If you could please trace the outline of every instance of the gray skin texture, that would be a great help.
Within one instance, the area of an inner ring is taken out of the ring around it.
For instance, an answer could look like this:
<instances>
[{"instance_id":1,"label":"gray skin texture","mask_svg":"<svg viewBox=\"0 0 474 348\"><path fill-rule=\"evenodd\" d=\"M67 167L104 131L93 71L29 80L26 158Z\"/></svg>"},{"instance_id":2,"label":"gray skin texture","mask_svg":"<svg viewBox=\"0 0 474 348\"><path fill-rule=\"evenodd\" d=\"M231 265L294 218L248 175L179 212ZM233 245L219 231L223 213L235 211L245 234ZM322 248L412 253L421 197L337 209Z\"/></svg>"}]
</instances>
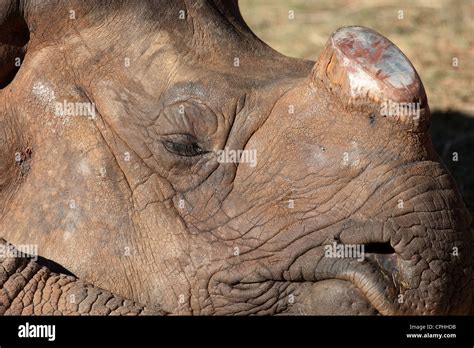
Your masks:
<instances>
[{"instance_id":1,"label":"gray skin texture","mask_svg":"<svg viewBox=\"0 0 474 348\"><path fill-rule=\"evenodd\" d=\"M0 192L0 237L15 245L36 244L43 258L36 261L0 255L0 314L182 314L186 315L275 314L469 314L472 290L472 244L471 219L453 180L433 150L428 130L430 114L422 83L404 55L380 35L363 28L346 28L332 36L317 62L284 57L256 38L242 19L233 1L96 1L0 1ZM423 105L420 120L381 116L381 100L418 101ZM324 246L333 243L366 245L366 259L325 257ZM257 151L257 165L218 162L217 151L224 149ZM95 117L57 114L56 104L61 103L94 103ZM26 52L20 69L12 79L14 58Z\"/></svg>"}]
</instances>

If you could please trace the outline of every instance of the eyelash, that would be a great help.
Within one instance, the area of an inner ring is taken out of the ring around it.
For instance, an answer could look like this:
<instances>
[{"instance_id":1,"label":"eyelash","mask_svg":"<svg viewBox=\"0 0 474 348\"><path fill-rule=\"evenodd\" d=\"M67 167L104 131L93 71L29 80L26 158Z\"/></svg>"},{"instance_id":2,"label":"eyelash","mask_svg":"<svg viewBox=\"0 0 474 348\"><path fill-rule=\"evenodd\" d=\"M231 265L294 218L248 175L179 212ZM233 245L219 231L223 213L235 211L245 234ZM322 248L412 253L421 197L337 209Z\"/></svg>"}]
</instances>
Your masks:
<instances>
[{"instance_id":1,"label":"eyelash","mask_svg":"<svg viewBox=\"0 0 474 348\"><path fill-rule=\"evenodd\" d=\"M201 155L205 153L207 153L196 143L177 143L170 141L164 141L163 144L166 149L170 152L177 155L187 157L193 157Z\"/></svg>"}]
</instances>

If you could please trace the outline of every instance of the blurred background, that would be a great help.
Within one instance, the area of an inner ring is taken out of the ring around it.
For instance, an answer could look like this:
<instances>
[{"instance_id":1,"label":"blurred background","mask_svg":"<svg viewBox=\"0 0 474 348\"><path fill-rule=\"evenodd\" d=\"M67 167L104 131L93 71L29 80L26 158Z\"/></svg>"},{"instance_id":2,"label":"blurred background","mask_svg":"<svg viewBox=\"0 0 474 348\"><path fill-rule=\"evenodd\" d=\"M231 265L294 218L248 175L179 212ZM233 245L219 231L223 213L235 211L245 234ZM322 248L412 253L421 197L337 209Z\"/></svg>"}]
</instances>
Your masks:
<instances>
[{"instance_id":1,"label":"blurred background","mask_svg":"<svg viewBox=\"0 0 474 348\"><path fill-rule=\"evenodd\" d=\"M424 84L433 116L431 130L435 148L457 181L465 202L474 217L474 31L474 0L238 0L243 17L258 37L278 51L289 56L315 60L333 31L342 26L353 25L366 26L379 32L396 44L410 60L417 70Z\"/></svg>"}]
</instances>

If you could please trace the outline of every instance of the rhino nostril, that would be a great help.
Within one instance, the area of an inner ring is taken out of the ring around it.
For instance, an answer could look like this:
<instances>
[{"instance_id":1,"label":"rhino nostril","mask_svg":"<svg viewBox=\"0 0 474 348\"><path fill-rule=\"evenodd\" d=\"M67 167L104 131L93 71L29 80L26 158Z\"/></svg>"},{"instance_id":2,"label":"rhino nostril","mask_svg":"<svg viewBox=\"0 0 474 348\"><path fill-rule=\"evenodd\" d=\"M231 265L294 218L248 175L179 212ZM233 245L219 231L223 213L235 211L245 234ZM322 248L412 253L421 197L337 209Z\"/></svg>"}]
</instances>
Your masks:
<instances>
[{"instance_id":1,"label":"rhino nostril","mask_svg":"<svg viewBox=\"0 0 474 348\"><path fill-rule=\"evenodd\" d=\"M399 284L399 272L398 257L393 248L388 241L381 243L371 243L365 244L364 251L366 258L375 262L382 271L384 273L391 278L395 284Z\"/></svg>"},{"instance_id":2,"label":"rhino nostril","mask_svg":"<svg viewBox=\"0 0 474 348\"><path fill-rule=\"evenodd\" d=\"M396 252L395 251L389 242L385 242L381 243L369 243L364 245L364 251L365 253L374 254L393 254Z\"/></svg>"}]
</instances>

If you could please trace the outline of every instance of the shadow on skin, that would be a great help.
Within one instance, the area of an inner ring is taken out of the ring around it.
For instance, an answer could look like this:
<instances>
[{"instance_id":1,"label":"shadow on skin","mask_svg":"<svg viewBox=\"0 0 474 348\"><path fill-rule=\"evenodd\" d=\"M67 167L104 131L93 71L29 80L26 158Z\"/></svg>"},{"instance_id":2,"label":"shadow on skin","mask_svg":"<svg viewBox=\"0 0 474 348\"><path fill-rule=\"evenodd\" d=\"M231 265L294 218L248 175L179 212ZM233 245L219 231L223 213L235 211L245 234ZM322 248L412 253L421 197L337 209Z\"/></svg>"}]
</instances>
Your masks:
<instances>
[{"instance_id":1,"label":"shadow on skin","mask_svg":"<svg viewBox=\"0 0 474 348\"><path fill-rule=\"evenodd\" d=\"M62 274L70 276L77 278L77 276L75 275L67 269L59 264L49 259L39 256L36 262L40 265L43 266L47 267L50 271L55 273Z\"/></svg>"},{"instance_id":2,"label":"shadow on skin","mask_svg":"<svg viewBox=\"0 0 474 348\"><path fill-rule=\"evenodd\" d=\"M454 177L457 183L466 205L470 212L474 217L474 115L470 115L456 110L450 110L446 111L436 111L432 112L431 134L434 146L436 150ZM457 152L457 162L455 157Z\"/></svg>"}]
</instances>

